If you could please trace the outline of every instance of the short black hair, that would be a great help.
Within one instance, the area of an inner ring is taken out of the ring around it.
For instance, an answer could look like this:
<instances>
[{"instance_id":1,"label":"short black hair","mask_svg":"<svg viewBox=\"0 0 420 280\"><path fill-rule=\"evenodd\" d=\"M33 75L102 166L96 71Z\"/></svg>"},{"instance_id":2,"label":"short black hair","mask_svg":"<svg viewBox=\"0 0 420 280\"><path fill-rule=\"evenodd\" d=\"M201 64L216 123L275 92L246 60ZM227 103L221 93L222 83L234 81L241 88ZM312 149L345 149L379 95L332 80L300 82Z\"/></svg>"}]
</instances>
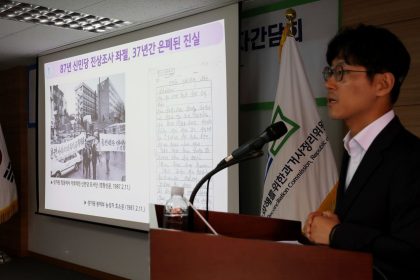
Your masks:
<instances>
[{"instance_id":1,"label":"short black hair","mask_svg":"<svg viewBox=\"0 0 420 280\"><path fill-rule=\"evenodd\" d=\"M368 71L368 76L371 80L375 74L389 72L393 74L395 79L395 84L391 91L391 102L394 103L397 101L402 83L408 72L410 65L410 55L405 47L398 37L385 28L369 25L360 24L354 27L346 27L340 30L336 36L329 42L326 57L329 66L335 58L340 58L350 65L358 65L366 67Z\"/></svg>"}]
</instances>

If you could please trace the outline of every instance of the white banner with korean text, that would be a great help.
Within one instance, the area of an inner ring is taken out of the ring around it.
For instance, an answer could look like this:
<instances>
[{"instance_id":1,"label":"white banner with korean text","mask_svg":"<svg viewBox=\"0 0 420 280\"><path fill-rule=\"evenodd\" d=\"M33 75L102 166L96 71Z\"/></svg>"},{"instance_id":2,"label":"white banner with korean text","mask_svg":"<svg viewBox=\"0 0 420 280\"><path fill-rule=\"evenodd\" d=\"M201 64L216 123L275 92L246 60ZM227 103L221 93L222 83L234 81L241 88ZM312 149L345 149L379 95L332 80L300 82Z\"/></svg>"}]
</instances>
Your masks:
<instances>
[{"instance_id":1,"label":"white banner with korean text","mask_svg":"<svg viewBox=\"0 0 420 280\"><path fill-rule=\"evenodd\" d=\"M99 144L98 151L112 151L125 152L125 134L102 134L101 132L99 139L100 139Z\"/></svg>"},{"instance_id":2,"label":"white banner with korean text","mask_svg":"<svg viewBox=\"0 0 420 280\"><path fill-rule=\"evenodd\" d=\"M79 151L83 149L85 147L86 133L82 131L79 135L74 138L68 140L58 144L51 144L51 159L55 158L59 159Z\"/></svg>"},{"instance_id":3,"label":"white banner with korean text","mask_svg":"<svg viewBox=\"0 0 420 280\"><path fill-rule=\"evenodd\" d=\"M281 138L273 142L270 147L261 210L263 216L294 220L304 222L308 214L318 208L321 202L338 179L336 166L324 125L316 109L315 103L297 46L295 39L288 36L282 50L278 83L272 118L272 122L283 121L288 128L288 132Z\"/></svg>"}]
</instances>

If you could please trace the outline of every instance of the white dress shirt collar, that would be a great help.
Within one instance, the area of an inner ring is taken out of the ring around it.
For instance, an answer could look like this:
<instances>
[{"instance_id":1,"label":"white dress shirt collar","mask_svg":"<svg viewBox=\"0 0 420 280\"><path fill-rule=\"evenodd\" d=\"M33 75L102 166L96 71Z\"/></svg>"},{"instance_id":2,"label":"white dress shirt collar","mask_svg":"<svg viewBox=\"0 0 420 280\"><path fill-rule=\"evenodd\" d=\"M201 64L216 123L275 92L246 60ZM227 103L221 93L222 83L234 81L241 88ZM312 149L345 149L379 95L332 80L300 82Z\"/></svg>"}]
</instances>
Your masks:
<instances>
[{"instance_id":1,"label":"white dress shirt collar","mask_svg":"<svg viewBox=\"0 0 420 280\"><path fill-rule=\"evenodd\" d=\"M345 184L345 188L347 189L353 177L365 154L368 149L374 140L377 136L394 117L395 115L394 111L391 110L367 126L356 135L352 138L350 138L350 131L343 140L344 142L344 146L350 156L350 158L347 169Z\"/></svg>"},{"instance_id":2,"label":"white dress shirt collar","mask_svg":"<svg viewBox=\"0 0 420 280\"><path fill-rule=\"evenodd\" d=\"M372 143L377 136L385 127L395 116L394 110L391 110L367 126L351 139L350 132L348 132L343 140L345 149L346 149L350 156L355 148L356 149L362 148L365 152Z\"/></svg>"}]
</instances>

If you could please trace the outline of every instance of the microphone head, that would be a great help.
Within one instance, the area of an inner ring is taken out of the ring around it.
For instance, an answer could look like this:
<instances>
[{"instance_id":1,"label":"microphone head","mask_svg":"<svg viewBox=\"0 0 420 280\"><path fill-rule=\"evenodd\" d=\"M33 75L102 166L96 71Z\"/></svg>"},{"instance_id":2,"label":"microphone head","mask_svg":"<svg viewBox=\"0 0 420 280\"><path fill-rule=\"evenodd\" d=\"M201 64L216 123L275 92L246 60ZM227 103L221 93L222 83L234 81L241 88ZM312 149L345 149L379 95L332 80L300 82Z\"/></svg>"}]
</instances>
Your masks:
<instances>
[{"instance_id":1,"label":"microphone head","mask_svg":"<svg viewBox=\"0 0 420 280\"><path fill-rule=\"evenodd\" d=\"M288 130L284 122L280 121L275 123L274 123L271 125L266 129L267 139L269 141L273 141L280 138L281 137L286 134Z\"/></svg>"},{"instance_id":2,"label":"microphone head","mask_svg":"<svg viewBox=\"0 0 420 280\"><path fill-rule=\"evenodd\" d=\"M266 128L264 132L258 137L249 141L238 148L232 152L231 156L236 159L244 156L245 155L249 155L251 151L252 153L258 151L267 143L275 140L279 138L287 133L287 128L285 124L281 121L280 121L273 124ZM226 162L231 159L226 158L228 159Z\"/></svg>"}]
</instances>

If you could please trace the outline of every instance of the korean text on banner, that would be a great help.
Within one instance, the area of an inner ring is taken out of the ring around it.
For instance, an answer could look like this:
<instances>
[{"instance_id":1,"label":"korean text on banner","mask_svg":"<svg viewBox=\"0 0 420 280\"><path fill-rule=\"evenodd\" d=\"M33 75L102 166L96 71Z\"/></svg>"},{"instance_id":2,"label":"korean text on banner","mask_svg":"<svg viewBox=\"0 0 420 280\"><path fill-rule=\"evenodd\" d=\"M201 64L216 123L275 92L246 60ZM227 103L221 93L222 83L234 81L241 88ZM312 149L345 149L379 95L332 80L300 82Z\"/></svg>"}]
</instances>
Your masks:
<instances>
[{"instance_id":1,"label":"korean text on banner","mask_svg":"<svg viewBox=\"0 0 420 280\"><path fill-rule=\"evenodd\" d=\"M309 213L316 210L325 196L337 181L337 171L335 162L324 125L318 114L315 102L294 37L287 36L282 49L278 83L272 118L273 123L281 120L288 126L288 133L281 138L269 145L269 158L267 164L261 210L261 215L268 217L304 221Z\"/></svg>"}]
</instances>

